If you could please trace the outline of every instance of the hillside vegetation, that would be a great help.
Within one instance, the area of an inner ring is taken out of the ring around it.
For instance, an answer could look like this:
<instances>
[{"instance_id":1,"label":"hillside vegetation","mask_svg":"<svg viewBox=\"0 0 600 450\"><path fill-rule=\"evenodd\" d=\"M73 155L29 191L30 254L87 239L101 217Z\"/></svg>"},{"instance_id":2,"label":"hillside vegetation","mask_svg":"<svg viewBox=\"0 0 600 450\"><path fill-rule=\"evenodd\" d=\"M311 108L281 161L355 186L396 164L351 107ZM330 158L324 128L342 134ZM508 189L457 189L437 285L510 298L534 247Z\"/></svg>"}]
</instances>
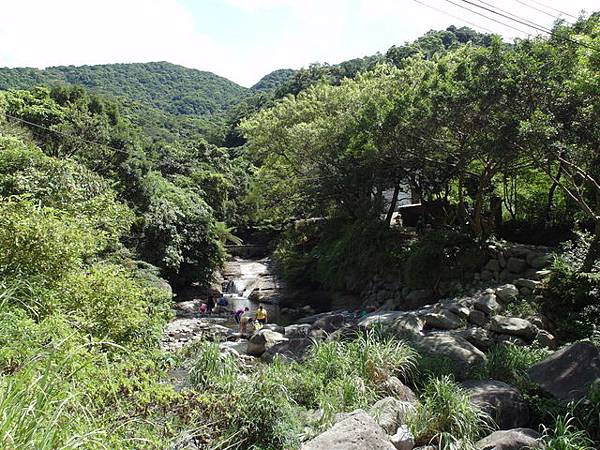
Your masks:
<instances>
[{"instance_id":1,"label":"hillside vegetation","mask_svg":"<svg viewBox=\"0 0 600 450\"><path fill-rule=\"evenodd\" d=\"M552 347L587 338L584 349L600 357L598 347L600 291L600 101L600 17L598 13L570 25L558 22L551 37L526 39L512 44L465 28L436 31L387 52L334 65L315 65L297 72L281 71L266 77L252 92L213 75L162 63L55 68L47 70L1 69L0 105L0 440L5 449L251 449L258 450L319 449L319 435L341 419L360 424L356 416L338 416L361 408L381 420L377 407L397 405L389 429L376 428L387 449L401 422L415 445L449 450L487 448L480 442L499 426L457 381L504 381L530 414L521 422L542 432L533 445L551 450L592 448L600 446L600 397L596 383L587 383L580 402L563 402L532 383L527 371L548 356ZM275 325L250 337L199 318L196 305L188 310L202 338L179 352L167 352L160 338L172 317L173 296L192 288L203 301L228 255L225 244L246 228L284 230L273 245L276 268L290 286L357 296L381 286L358 310L319 316L285 330ZM523 277L543 259L523 288L474 284L501 281L500 255L494 267L482 266L486 252L503 247L502 238L556 245L557 253L502 259ZM407 185L421 204L415 223L393 223L399 194ZM478 347L456 333L472 330L472 312L482 316L481 332L497 340ZM428 354L439 338L444 351L449 338L464 345L453 356L470 357L460 368L449 356ZM441 301L412 317L397 315L415 292L421 303ZM481 289L470 310L445 300L459 300L469 286ZM366 312L379 308L390 325L385 329ZM279 343L299 345L287 353L270 352ZM530 312L543 314L539 328L528 321ZM571 358L578 364L590 364L591 358ZM246 343L243 356L231 346ZM208 341L231 338L223 347Z\"/></svg>"}]
</instances>

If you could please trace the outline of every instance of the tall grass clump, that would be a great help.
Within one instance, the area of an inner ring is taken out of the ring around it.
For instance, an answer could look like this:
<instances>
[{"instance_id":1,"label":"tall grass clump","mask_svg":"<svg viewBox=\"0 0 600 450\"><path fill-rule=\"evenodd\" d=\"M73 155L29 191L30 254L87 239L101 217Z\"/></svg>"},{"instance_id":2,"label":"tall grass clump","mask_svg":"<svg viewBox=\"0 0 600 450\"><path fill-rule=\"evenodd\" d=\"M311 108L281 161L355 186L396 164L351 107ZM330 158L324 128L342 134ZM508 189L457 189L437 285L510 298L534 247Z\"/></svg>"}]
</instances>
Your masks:
<instances>
[{"instance_id":1,"label":"tall grass clump","mask_svg":"<svg viewBox=\"0 0 600 450\"><path fill-rule=\"evenodd\" d=\"M586 432L578 428L575 424L575 418L569 414L556 417L553 427L542 426L543 434L542 439L547 450L592 450L596 448Z\"/></svg>"},{"instance_id":2,"label":"tall grass clump","mask_svg":"<svg viewBox=\"0 0 600 450\"><path fill-rule=\"evenodd\" d=\"M448 376L430 380L423 391L420 403L410 418L410 424L411 430L419 445L436 445L445 450L467 450L475 447L473 443L486 432L490 430L492 422L490 417L480 409L471 403L468 394L456 384L452 378Z\"/></svg>"},{"instance_id":3,"label":"tall grass clump","mask_svg":"<svg viewBox=\"0 0 600 450\"><path fill-rule=\"evenodd\" d=\"M487 361L484 366L477 375L482 379L492 379L502 381L517 387L526 392L530 386L527 373L527 370L537 363L546 358L551 353L547 350L538 348L518 346L510 343L493 347L487 354Z\"/></svg>"}]
</instances>

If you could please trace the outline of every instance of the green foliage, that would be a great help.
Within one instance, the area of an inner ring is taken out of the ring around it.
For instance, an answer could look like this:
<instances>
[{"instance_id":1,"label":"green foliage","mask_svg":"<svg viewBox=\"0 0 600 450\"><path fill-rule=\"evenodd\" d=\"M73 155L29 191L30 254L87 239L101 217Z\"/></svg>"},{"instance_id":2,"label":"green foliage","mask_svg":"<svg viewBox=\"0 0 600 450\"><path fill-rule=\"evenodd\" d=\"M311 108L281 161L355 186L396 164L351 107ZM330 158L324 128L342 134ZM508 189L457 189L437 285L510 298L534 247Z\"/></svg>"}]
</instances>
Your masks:
<instances>
[{"instance_id":1,"label":"green foliage","mask_svg":"<svg viewBox=\"0 0 600 450\"><path fill-rule=\"evenodd\" d=\"M487 354L487 361L478 376L482 379L490 379L502 381L517 387L525 392L531 387L527 374L527 370L534 365L546 358L549 354L549 350L530 347L526 347L509 344L494 346Z\"/></svg>"},{"instance_id":2,"label":"green foliage","mask_svg":"<svg viewBox=\"0 0 600 450\"><path fill-rule=\"evenodd\" d=\"M366 407L378 398L377 386L388 377L394 375L405 379L413 374L416 356L413 350L400 341L374 333L368 333L348 342L335 341L315 343L305 363L285 362L277 358L272 364L256 366L247 370L233 356L220 354L217 344L203 343L193 363L190 377L194 386L211 396L211 400L214 404L214 419L219 429L212 448L296 448L302 425L322 428L329 425L335 414ZM323 417L310 419L305 417L308 409L322 409Z\"/></svg>"},{"instance_id":3,"label":"green foliage","mask_svg":"<svg viewBox=\"0 0 600 450\"><path fill-rule=\"evenodd\" d=\"M594 444L585 431L577 428L574 423L574 418L568 415L556 417L553 428L543 426L543 441L547 450L593 450Z\"/></svg>"},{"instance_id":4,"label":"green foliage","mask_svg":"<svg viewBox=\"0 0 600 450\"><path fill-rule=\"evenodd\" d=\"M477 407L470 402L468 394L457 385L451 377L446 376L441 378L434 378L429 381L422 394L421 402L417 406L415 413L409 420L411 429L418 443L424 445L431 443L437 444L440 449L452 450L465 449L475 449L475 443L484 433L490 429L491 419Z\"/></svg>"},{"instance_id":5,"label":"green foliage","mask_svg":"<svg viewBox=\"0 0 600 450\"><path fill-rule=\"evenodd\" d=\"M414 243L406 253L406 260L404 266L404 278L408 286L415 288L421 288L427 286L436 286L441 280L468 280L472 274L479 268L485 259L483 251L470 236L450 231L436 231L427 234L421 239Z\"/></svg>"},{"instance_id":6,"label":"green foliage","mask_svg":"<svg viewBox=\"0 0 600 450\"><path fill-rule=\"evenodd\" d=\"M157 173L150 173L145 183L145 194L148 199L148 207L143 216L142 232L145 238L142 247L142 253L148 261L164 269L170 277L178 275L182 283L190 279L204 282L211 276L213 268L222 262L224 251L216 233L214 221L210 209L200 196L189 190L179 187L163 178Z\"/></svg>"},{"instance_id":7,"label":"green foliage","mask_svg":"<svg viewBox=\"0 0 600 450\"><path fill-rule=\"evenodd\" d=\"M600 304L600 299L598 295L600 284L600 276L595 272L589 273L581 270L583 264L589 249L590 243L583 238L577 244L566 251L560 258L556 258L552 269L552 273L548 282L544 300L542 304L542 312L555 321L560 332L560 338L570 341L591 337L599 328L598 315Z\"/></svg>"},{"instance_id":8,"label":"green foliage","mask_svg":"<svg viewBox=\"0 0 600 450\"><path fill-rule=\"evenodd\" d=\"M359 290L364 287L361 283L368 281L374 274L390 273L398 264L402 243L395 231L380 223L367 222L347 223L341 220L318 223L299 223L294 230L288 230L282 237L274 253L274 258L283 276L293 284L301 286L307 283L333 289Z\"/></svg>"}]
</instances>

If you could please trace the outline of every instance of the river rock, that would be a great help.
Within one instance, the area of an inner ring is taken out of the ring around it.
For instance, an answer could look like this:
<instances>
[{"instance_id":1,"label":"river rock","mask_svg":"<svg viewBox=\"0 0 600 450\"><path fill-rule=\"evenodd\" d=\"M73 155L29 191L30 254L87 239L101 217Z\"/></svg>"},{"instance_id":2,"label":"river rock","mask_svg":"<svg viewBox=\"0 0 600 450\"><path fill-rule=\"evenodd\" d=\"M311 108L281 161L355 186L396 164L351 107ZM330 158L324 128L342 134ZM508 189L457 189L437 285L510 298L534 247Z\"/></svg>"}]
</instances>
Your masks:
<instances>
[{"instance_id":1,"label":"river rock","mask_svg":"<svg viewBox=\"0 0 600 450\"><path fill-rule=\"evenodd\" d=\"M513 450L536 449L543 448L543 445L540 441L541 435L533 430L525 428L518 428L510 430L496 431L487 437L477 442L476 447L481 450Z\"/></svg>"},{"instance_id":2,"label":"river rock","mask_svg":"<svg viewBox=\"0 0 600 450\"><path fill-rule=\"evenodd\" d=\"M530 380L540 386L541 389L561 401L578 401L586 397L591 385L600 381L600 353L597 347L590 342L583 341L571 345L555 352L547 358L532 367L528 372Z\"/></svg>"},{"instance_id":3,"label":"river rock","mask_svg":"<svg viewBox=\"0 0 600 450\"><path fill-rule=\"evenodd\" d=\"M288 339L281 334L267 329L261 329L252 335L249 340L247 351L248 355L260 357L264 352L279 342L287 341Z\"/></svg>"},{"instance_id":4,"label":"river rock","mask_svg":"<svg viewBox=\"0 0 600 450\"><path fill-rule=\"evenodd\" d=\"M452 330L460 327L463 323L461 319L458 316L446 309L442 309L441 311L428 313L422 317L428 327L448 330Z\"/></svg>"},{"instance_id":5,"label":"river rock","mask_svg":"<svg viewBox=\"0 0 600 450\"><path fill-rule=\"evenodd\" d=\"M406 315L406 313L401 311L387 311L385 312L377 312L371 313L367 315L359 321L358 326L366 329L371 328L375 326L390 327L394 324L395 320Z\"/></svg>"},{"instance_id":6,"label":"river rock","mask_svg":"<svg viewBox=\"0 0 600 450\"><path fill-rule=\"evenodd\" d=\"M308 336L311 329L311 324L294 324L288 326L284 328L284 333L285 337L291 338L295 338L306 337Z\"/></svg>"},{"instance_id":7,"label":"river rock","mask_svg":"<svg viewBox=\"0 0 600 450\"><path fill-rule=\"evenodd\" d=\"M456 376L460 379L464 379L473 368L480 366L486 361L486 355L465 339L459 336L441 332L431 333L419 339L415 342L422 352L433 357L446 357L453 361L456 369Z\"/></svg>"},{"instance_id":8,"label":"river rock","mask_svg":"<svg viewBox=\"0 0 600 450\"><path fill-rule=\"evenodd\" d=\"M492 294L486 294L476 300L473 306L478 310L488 315L493 314L500 311L502 307L501 307L500 303L498 303L496 295Z\"/></svg>"},{"instance_id":9,"label":"river rock","mask_svg":"<svg viewBox=\"0 0 600 450\"><path fill-rule=\"evenodd\" d=\"M479 407L490 416L501 430L507 430L527 425L529 418L529 408L519 390L507 384L500 381L490 380L484 381L468 381L461 384L466 389L472 403Z\"/></svg>"},{"instance_id":10,"label":"river rock","mask_svg":"<svg viewBox=\"0 0 600 450\"><path fill-rule=\"evenodd\" d=\"M474 310L470 312L469 317L469 321L474 324L480 326L484 326L488 321L488 319L486 315L482 311L476 310Z\"/></svg>"},{"instance_id":11,"label":"river rock","mask_svg":"<svg viewBox=\"0 0 600 450\"><path fill-rule=\"evenodd\" d=\"M470 311L468 307L462 304L458 303L449 303L446 307L448 310L462 319L467 320L470 313Z\"/></svg>"},{"instance_id":12,"label":"river rock","mask_svg":"<svg viewBox=\"0 0 600 450\"><path fill-rule=\"evenodd\" d=\"M262 354L261 359L267 362L272 362L276 356L286 360L300 362L304 362L309 355L313 340L306 337L304 338L292 338L286 341L277 342Z\"/></svg>"},{"instance_id":13,"label":"river rock","mask_svg":"<svg viewBox=\"0 0 600 450\"><path fill-rule=\"evenodd\" d=\"M504 334L523 338L527 340L530 340L534 338L537 332L536 328L527 320L519 318L511 318L497 315L490 320L490 330L500 334Z\"/></svg>"},{"instance_id":14,"label":"river rock","mask_svg":"<svg viewBox=\"0 0 600 450\"><path fill-rule=\"evenodd\" d=\"M393 397L387 397L378 401L370 408L369 413L376 423L380 426L389 434L393 434L401 425L405 424L408 415L414 411L414 407L411 403L403 402Z\"/></svg>"},{"instance_id":15,"label":"river rock","mask_svg":"<svg viewBox=\"0 0 600 450\"><path fill-rule=\"evenodd\" d=\"M285 329L283 326L273 323L268 323L264 325L263 328L266 329L282 334L282 335L285 334Z\"/></svg>"},{"instance_id":16,"label":"river rock","mask_svg":"<svg viewBox=\"0 0 600 450\"><path fill-rule=\"evenodd\" d=\"M365 412L360 411L350 415L343 420L337 423L331 428L313 439L305 443L301 446L301 450L395 450L394 446L389 440L384 430Z\"/></svg>"},{"instance_id":17,"label":"river rock","mask_svg":"<svg viewBox=\"0 0 600 450\"><path fill-rule=\"evenodd\" d=\"M506 284L499 287L496 291L496 295L501 302L507 303L513 301L517 296L520 293L514 284Z\"/></svg>"},{"instance_id":18,"label":"river rock","mask_svg":"<svg viewBox=\"0 0 600 450\"><path fill-rule=\"evenodd\" d=\"M399 317L393 322L392 329L395 333L397 335L400 337L420 335L423 330L425 323L422 319L415 314L406 314Z\"/></svg>"},{"instance_id":19,"label":"river rock","mask_svg":"<svg viewBox=\"0 0 600 450\"><path fill-rule=\"evenodd\" d=\"M347 325L346 316L342 314L334 314L325 316L318 319L312 324L312 330L322 330L327 333L331 333Z\"/></svg>"},{"instance_id":20,"label":"river rock","mask_svg":"<svg viewBox=\"0 0 600 450\"><path fill-rule=\"evenodd\" d=\"M241 340L239 341L228 341L220 343L219 347L221 351L226 351L233 350L240 355L246 354L248 344L248 340Z\"/></svg>"},{"instance_id":21,"label":"river rock","mask_svg":"<svg viewBox=\"0 0 600 450\"><path fill-rule=\"evenodd\" d=\"M535 340L539 346L551 349L555 349L557 345L557 341L554 335L545 330L539 330L535 339Z\"/></svg>"},{"instance_id":22,"label":"river rock","mask_svg":"<svg viewBox=\"0 0 600 450\"><path fill-rule=\"evenodd\" d=\"M531 259L528 263L535 269L542 269L552 264L553 260L553 256L551 255L540 255Z\"/></svg>"},{"instance_id":23,"label":"river rock","mask_svg":"<svg viewBox=\"0 0 600 450\"><path fill-rule=\"evenodd\" d=\"M500 265L499 261L496 259L490 259L486 265L485 266L485 270L492 272L499 272L501 268Z\"/></svg>"},{"instance_id":24,"label":"river rock","mask_svg":"<svg viewBox=\"0 0 600 450\"><path fill-rule=\"evenodd\" d=\"M396 377L395 376L391 376L382 381L378 386L378 390L384 394L390 396L392 396L401 401L416 405L418 401L417 397L413 391Z\"/></svg>"},{"instance_id":25,"label":"river rock","mask_svg":"<svg viewBox=\"0 0 600 450\"><path fill-rule=\"evenodd\" d=\"M389 438L391 442L397 450L413 450L415 445L415 440L413 435L407 425L403 425L399 427L394 435Z\"/></svg>"},{"instance_id":26,"label":"river rock","mask_svg":"<svg viewBox=\"0 0 600 450\"><path fill-rule=\"evenodd\" d=\"M488 350L493 346L494 342L488 330L478 327L470 327L466 329L459 331L457 334L465 339L476 347L484 352Z\"/></svg>"},{"instance_id":27,"label":"river rock","mask_svg":"<svg viewBox=\"0 0 600 450\"><path fill-rule=\"evenodd\" d=\"M514 283L516 287L521 288L529 289L530 291L534 291L541 283L538 281L533 280L524 278L520 278L516 280L515 279Z\"/></svg>"},{"instance_id":28,"label":"river rock","mask_svg":"<svg viewBox=\"0 0 600 450\"><path fill-rule=\"evenodd\" d=\"M505 334L496 334L494 338L496 342L497 343L501 345L510 344L518 346L527 346L527 342L522 338L517 336Z\"/></svg>"}]
</instances>

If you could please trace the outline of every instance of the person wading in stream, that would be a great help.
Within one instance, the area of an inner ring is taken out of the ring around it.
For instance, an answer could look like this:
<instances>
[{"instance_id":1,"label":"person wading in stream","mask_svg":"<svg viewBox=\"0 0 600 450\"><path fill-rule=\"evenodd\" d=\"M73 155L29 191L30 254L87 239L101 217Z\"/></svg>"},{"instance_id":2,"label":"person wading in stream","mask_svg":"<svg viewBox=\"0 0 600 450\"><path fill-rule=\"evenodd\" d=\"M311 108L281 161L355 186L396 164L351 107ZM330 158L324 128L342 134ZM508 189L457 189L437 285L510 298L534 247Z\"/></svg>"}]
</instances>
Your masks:
<instances>
[{"instance_id":1,"label":"person wading in stream","mask_svg":"<svg viewBox=\"0 0 600 450\"><path fill-rule=\"evenodd\" d=\"M249 312L249 308L247 307L243 308L242 310L242 308L238 309L234 314L234 318L237 324L240 324L241 317L246 313Z\"/></svg>"},{"instance_id":2,"label":"person wading in stream","mask_svg":"<svg viewBox=\"0 0 600 450\"><path fill-rule=\"evenodd\" d=\"M261 304L256 312L256 319L259 324L264 325L267 323L267 312L263 305Z\"/></svg>"},{"instance_id":3,"label":"person wading in stream","mask_svg":"<svg viewBox=\"0 0 600 450\"><path fill-rule=\"evenodd\" d=\"M248 331L248 324L252 324L253 323L253 319L247 315L243 315L240 319L239 326L239 330L240 334L246 334Z\"/></svg>"}]
</instances>

